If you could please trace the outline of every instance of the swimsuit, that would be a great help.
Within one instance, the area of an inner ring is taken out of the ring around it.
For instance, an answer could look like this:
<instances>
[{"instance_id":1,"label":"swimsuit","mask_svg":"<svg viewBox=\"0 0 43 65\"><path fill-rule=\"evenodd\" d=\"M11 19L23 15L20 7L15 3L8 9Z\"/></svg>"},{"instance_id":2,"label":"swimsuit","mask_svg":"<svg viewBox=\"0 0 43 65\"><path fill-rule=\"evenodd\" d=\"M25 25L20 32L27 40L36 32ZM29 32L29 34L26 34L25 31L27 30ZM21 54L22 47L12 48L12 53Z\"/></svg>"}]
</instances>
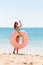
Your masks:
<instances>
[{"instance_id":1,"label":"swimsuit","mask_svg":"<svg viewBox=\"0 0 43 65\"><path fill-rule=\"evenodd\" d=\"M20 39L19 41L20 37L19 34L16 38L17 43L19 44L19 43ZM17 31L20 31L20 28L16 29L18 30L14 29Z\"/></svg>"}]
</instances>

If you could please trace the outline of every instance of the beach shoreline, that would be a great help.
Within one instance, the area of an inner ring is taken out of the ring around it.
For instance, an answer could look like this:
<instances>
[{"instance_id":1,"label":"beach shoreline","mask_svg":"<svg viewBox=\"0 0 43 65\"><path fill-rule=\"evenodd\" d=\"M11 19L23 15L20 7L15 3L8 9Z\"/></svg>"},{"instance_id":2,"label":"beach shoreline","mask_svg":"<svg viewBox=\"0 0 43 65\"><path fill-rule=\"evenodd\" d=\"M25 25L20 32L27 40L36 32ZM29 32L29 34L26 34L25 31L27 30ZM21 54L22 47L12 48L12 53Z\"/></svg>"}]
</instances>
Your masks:
<instances>
[{"instance_id":1,"label":"beach shoreline","mask_svg":"<svg viewBox=\"0 0 43 65\"><path fill-rule=\"evenodd\" d=\"M43 56L38 55L26 54L18 54L6 53L0 53L0 65L43 65Z\"/></svg>"}]
</instances>

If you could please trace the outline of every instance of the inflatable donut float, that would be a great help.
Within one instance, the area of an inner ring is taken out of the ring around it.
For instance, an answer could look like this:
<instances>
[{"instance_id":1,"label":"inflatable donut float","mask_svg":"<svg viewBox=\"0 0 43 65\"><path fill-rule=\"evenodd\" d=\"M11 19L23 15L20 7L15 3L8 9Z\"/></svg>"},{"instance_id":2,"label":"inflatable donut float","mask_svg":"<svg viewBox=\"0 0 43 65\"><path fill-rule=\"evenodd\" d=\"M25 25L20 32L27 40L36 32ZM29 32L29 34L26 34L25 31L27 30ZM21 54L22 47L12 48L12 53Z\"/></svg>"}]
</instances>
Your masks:
<instances>
[{"instance_id":1,"label":"inflatable donut float","mask_svg":"<svg viewBox=\"0 0 43 65\"><path fill-rule=\"evenodd\" d=\"M10 38L10 42L13 47L17 49L20 49L25 47L28 43L28 35L24 32L20 32L22 36L22 40L21 44L17 43L16 38L18 36L20 36L18 32L16 31L15 31L11 34Z\"/></svg>"}]
</instances>

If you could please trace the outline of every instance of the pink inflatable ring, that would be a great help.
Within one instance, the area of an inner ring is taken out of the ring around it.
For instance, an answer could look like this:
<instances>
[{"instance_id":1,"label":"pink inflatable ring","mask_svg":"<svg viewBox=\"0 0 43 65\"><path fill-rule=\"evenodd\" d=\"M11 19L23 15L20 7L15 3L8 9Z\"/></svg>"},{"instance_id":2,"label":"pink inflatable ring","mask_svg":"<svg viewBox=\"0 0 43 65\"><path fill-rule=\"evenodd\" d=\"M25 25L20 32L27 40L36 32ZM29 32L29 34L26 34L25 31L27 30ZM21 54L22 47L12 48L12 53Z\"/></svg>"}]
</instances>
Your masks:
<instances>
[{"instance_id":1,"label":"pink inflatable ring","mask_svg":"<svg viewBox=\"0 0 43 65\"><path fill-rule=\"evenodd\" d=\"M18 32L16 31L15 31L11 34L10 38L10 42L13 47L17 49L20 49L26 46L28 42L28 37L26 33L24 32L20 32L22 36L22 43L20 44L17 43L16 38L18 35L20 36Z\"/></svg>"}]
</instances>

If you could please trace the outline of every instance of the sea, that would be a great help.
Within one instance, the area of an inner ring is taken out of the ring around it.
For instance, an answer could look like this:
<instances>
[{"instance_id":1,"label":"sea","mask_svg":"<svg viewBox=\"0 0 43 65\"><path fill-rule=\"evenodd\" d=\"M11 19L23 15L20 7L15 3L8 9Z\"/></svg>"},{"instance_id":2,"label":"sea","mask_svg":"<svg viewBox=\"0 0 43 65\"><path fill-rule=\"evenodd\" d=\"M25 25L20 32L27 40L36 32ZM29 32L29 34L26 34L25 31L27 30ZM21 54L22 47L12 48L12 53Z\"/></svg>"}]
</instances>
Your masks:
<instances>
[{"instance_id":1,"label":"sea","mask_svg":"<svg viewBox=\"0 0 43 65\"><path fill-rule=\"evenodd\" d=\"M21 28L20 31L26 32L28 36L28 42L27 46L23 47L25 48L19 49L19 54L24 54L22 53L27 54L33 54L38 55L36 54L41 55L43 55L43 28ZM0 53L13 53L14 48L12 46L10 42L10 37L12 33L14 30L13 28L0 28Z\"/></svg>"}]
</instances>

